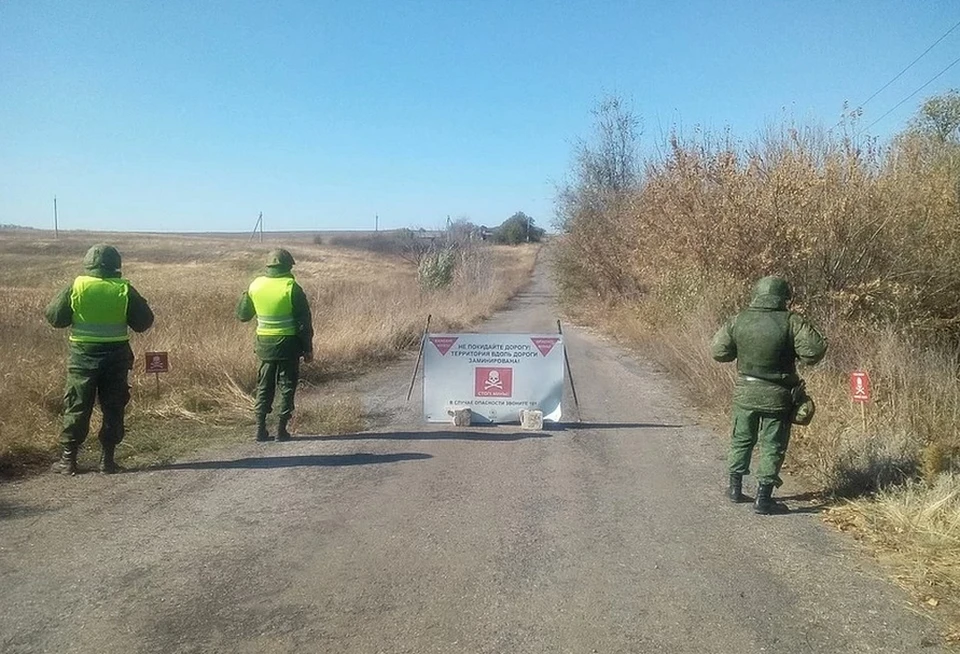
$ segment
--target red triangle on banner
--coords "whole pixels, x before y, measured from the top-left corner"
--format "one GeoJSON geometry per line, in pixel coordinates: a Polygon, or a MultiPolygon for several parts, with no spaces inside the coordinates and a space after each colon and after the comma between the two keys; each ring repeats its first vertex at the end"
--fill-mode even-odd
{"type": "Polygon", "coordinates": [[[560,339],[559,337],[532,337],[531,340],[543,356],[547,356],[560,339]]]}
{"type": "Polygon", "coordinates": [[[457,341],[459,337],[441,337],[429,337],[430,342],[437,348],[441,355],[445,355],[457,341]]]}

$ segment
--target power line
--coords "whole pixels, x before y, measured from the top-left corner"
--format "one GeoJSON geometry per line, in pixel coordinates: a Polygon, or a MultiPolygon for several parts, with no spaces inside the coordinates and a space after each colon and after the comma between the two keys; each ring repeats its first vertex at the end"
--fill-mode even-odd
{"type": "Polygon", "coordinates": [[[898,79],[951,33],[960,26],[960,20],[954,25],[908,65],[890,80],[857,107],[861,109],[873,99],[898,79]]]}
{"type": "Polygon", "coordinates": [[[932,78],[926,82],[912,93],[904,98],[893,107],[873,122],[860,132],[861,133],[870,129],[889,115],[945,73],[957,64],[960,63],[960,58],[957,58],[951,63],[932,78]]]}

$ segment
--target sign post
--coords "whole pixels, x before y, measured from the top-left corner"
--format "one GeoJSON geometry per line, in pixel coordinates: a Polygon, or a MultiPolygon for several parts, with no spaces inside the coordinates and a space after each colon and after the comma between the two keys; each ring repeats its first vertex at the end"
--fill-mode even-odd
{"type": "Polygon", "coordinates": [[[865,404],[871,401],[871,387],[869,374],[865,371],[853,371],[850,376],[850,392],[852,401],[860,405],[863,430],[866,434],[866,419],[865,404]]]}
{"type": "Polygon", "coordinates": [[[160,373],[165,373],[169,372],[169,361],[168,352],[145,352],[145,372],[149,374],[151,373],[155,374],[156,380],[156,396],[160,397],[160,373]]]}
{"type": "Polygon", "coordinates": [[[406,401],[409,402],[415,383],[417,373],[418,373],[423,354],[424,347],[429,330],[430,323],[432,315],[427,315],[426,323],[422,335],[415,367],[407,395],[406,401]]]}
{"type": "MultiPolygon", "coordinates": [[[[572,394],[577,412],[577,421],[582,423],[582,417],[578,398],[572,372],[565,346],[563,351],[567,377],[569,378],[572,394]]],[[[562,339],[563,336],[563,332],[560,320],[557,320],[557,329],[562,339]]]]}

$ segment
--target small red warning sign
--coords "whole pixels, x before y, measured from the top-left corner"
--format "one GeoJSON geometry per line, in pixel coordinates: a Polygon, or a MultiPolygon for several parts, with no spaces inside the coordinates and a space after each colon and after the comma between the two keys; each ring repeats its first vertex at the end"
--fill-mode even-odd
{"type": "Polygon", "coordinates": [[[530,337],[533,343],[543,356],[547,356],[556,344],[560,341],[560,337],[530,337]]]}
{"type": "Polygon", "coordinates": [[[435,337],[429,337],[430,342],[436,347],[440,354],[445,356],[447,352],[451,349],[458,339],[457,337],[441,337],[437,336],[435,337]]]}
{"type": "Polygon", "coordinates": [[[508,367],[479,367],[475,369],[475,396],[480,397],[512,397],[513,389],[513,369],[508,367]]]}
{"type": "Polygon", "coordinates": [[[857,371],[850,374],[850,385],[851,399],[855,402],[865,403],[870,401],[871,397],[870,379],[868,373],[863,371],[857,371]]]}
{"type": "Polygon", "coordinates": [[[169,371],[169,367],[168,352],[145,352],[145,373],[165,373],[169,371]]]}

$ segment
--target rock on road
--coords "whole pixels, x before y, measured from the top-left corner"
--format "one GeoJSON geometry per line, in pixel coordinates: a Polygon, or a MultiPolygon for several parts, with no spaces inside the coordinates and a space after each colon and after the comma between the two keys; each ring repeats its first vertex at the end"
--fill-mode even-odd
{"type": "MultiPolygon", "coordinates": [[[[907,609],[906,597],[842,537],[823,526],[813,511],[764,518],[722,500],[724,439],[701,425],[667,374],[583,330],[567,328],[568,349],[583,409],[583,422],[540,433],[509,427],[458,429],[420,424],[417,399],[404,404],[412,359],[349,383],[375,418],[375,430],[355,435],[299,438],[291,443],[248,445],[206,452],[169,467],[106,477],[89,473],[70,480],[50,475],[6,485],[0,490],[0,652],[264,652],[403,653],[650,652],[695,653],[935,651],[936,625],[907,609]]],[[[541,264],[530,287],[481,331],[554,331],[556,315],[548,275],[541,264]]]]}

